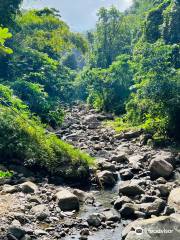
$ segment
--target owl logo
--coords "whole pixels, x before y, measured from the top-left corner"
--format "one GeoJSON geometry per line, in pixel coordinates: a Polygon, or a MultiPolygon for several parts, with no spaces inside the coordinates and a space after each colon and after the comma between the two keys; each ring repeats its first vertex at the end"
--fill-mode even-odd
{"type": "Polygon", "coordinates": [[[180,226],[175,226],[174,229],[176,232],[180,233],[180,226]]]}
{"type": "Polygon", "coordinates": [[[136,234],[138,235],[142,235],[143,233],[143,229],[141,227],[137,227],[135,230],[136,234]]]}

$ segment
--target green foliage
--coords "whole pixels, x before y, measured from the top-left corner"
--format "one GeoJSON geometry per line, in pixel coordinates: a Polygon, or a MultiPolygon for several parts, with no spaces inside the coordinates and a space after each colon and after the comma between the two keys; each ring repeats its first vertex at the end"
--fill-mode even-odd
{"type": "Polygon", "coordinates": [[[18,159],[22,161],[22,163],[32,167],[33,166],[40,166],[46,169],[51,173],[54,174],[69,178],[79,178],[88,176],[88,166],[93,163],[92,158],[76,149],[68,144],[58,139],[55,135],[51,134],[47,135],[44,127],[36,117],[32,117],[26,106],[22,102],[22,101],[12,95],[12,91],[8,88],[0,84],[0,95],[2,100],[0,106],[0,158],[5,161],[10,161],[14,159],[18,159]],[[71,170],[73,171],[73,176],[70,175],[71,170]],[[3,102],[8,102],[9,107],[3,102]]]}
{"type": "Polygon", "coordinates": [[[0,170],[0,179],[3,178],[8,178],[12,176],[14,174],[11,172],[7,171],[5,172],[0,170]]]}
{"type": "Polygon", "coordinates": [[[167,7],[170,3],[170,0],[166,0],[168,1],[163,1],[161,4],[149,11],[146,22],[145,21],[144,36],[145,40],[151,43],[153,43],[158,40],[161,36],[160,25],[164,24],[163,23],[163,12],[167,7]]]}
{"type": "Polygon", "coordinates": [[[100,9],[98,15],[99,19],[97,24],[96,31],[93,33],[88,35],[89,41],[91,45],[89,57],[90,66],[104,68],[108,68],[116,58],[120,54],[130,53],[132,44],[132,36],[134,36],[136,31],[133,22],[133,16],[124,16],[114,7],[108,9],[102,8],[100,9]]]}
{"type": "Polygon", "coordinates": [[[19,10],[19,6],[22,1],[23,0],[1,0],[0,3],[0,26],[1,24],[5,27],[6,27],[12,24],[13,21],[18,10],[19,10]]]}
{"type": "Polygon", "coordinates": [[[180,2],[178,1],[171,1],[171,4],[167,7],[163,13],[164,23],[162,27],[162,34],[164,39],[166,43],[171,43],[171,44],[175,43],[179,43],[180,41],[180,32],[179,28],[180,24],[180,2]]]}
{"type": "Polygon", "coordinates": [[[89,48],[89,59],[90,67],[85,69],[77,78],[76,82],[80,89],[79,95],[83,99],[87,99],[88,103],[101,110],[110,111],[120,115],[125,112],[125,104],[126,106],[126,114],[120,119],[115,121],[114,126],[117,130],[122,130],[139,127],[145,129],[153,134],[155,138],[162,136],[171,136],[178,137],[180,130],[179,126],[180,104],[180,83],[179,79],[180,57],[180,21],[179,6],[180,2],[173,0],[156,1],[134,0],[132,7],[123,14],[114,8],[109,10],[102,8],[99,12],[99,18],[95,32],[88,32],[89,48]],[[99,68],[91,68],[95,66],[99,68]]]}
{"type": "Polygon", "coordinates": [[[3,54],[11,54],[12,52],[12,50],[4,45],[7,39],[11,38],[12,36],[10,32],[9,34],[9,30],[6,28],[1,28],[0,26],[0,55],[3,54]]]}
{"type": "Polygon", "coordinates": [[[134,67],[136,70],[135,78],[136,86],[136,92],[132,94],[131,98],[127,105],[127,119],[135,125],[144,124],[144,127],[157,134],[162,135],[167,135],[168,132],[174,135],[178,134],[179,129],[178,118],[180,109],[179,104],[180,96],[179,71],[175,69],[175,67],[171,61],[173,53],[173,48],[176,46],[166,45],[160,41],[159,41],[154,44],[144,43],[139,42],[136,49],[134,53],[134,67]]]}
{"type": "Polygon", "coordinates": [[[42,121],[49,124],[53,127],[57,127],[61,125],[63,118],[63,114],[61,106],[63,102],[71,102],[74,98],[74,91],[72,82],[75,76],[76,72],[71,70],[76,70],[83,66],[83,56],[87,49],[87,43],[81,34],[71,32],[67,24],[58,18],[59,14],[56,10],[47,8],[40,10],[32,10],[21,14],[16,17],[16,27],[14,30],[12,45],[14,52],[12,56],[6,59],[0,59],[0,73],[1,83],[7,84],[13,88],[18,97],[20,97],[29,106],[30,110],[38,116],[40,116],[42,121]]]}
{"type": "Polygon", "coordinates": [[[131,67],[129,63],[130,57],[127,55],[120,55],[117,60],[112,63],[107,69],[101,69],[95,68],[91,69],[87,68],[82,71],[76,80],[76,86],[78,89],[78,96],[85,100],[86,99],[89,104],[98,109],[117,113],[124,113],[124,105],[126,100],[129,95],[129,88],[131,84],[132,80],[132,72],[131,67]]]}

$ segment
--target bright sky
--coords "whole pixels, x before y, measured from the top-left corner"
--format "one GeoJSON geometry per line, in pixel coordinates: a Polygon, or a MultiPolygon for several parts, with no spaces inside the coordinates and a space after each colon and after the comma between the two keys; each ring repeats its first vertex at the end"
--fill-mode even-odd
{"type": "Polygon", "coordinates": [[[71,26],[72,30],[77,31],[84,31],[93,28],[97,19],[96,15],[97,11],[100,7],[109,7],[113,5],[115,5],[119,10],[123,11],[129,7],[132,3],[133,0],[24,0],[23,8],[36,8],[51,7],[55,8],[59,10],[63,20],[64,20],[71,26]]]}

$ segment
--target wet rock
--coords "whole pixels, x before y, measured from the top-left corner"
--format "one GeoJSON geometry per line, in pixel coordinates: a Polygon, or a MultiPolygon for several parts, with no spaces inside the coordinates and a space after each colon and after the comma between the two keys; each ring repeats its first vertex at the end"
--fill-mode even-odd
{"type": "Polygon", "coordinates": [[[86,236],[90,235],[90,232],[88,228],[83,228],[80,232],[81,235],[86,236]]]}
{"type": "Polygon", "coordinates": [[[165,216],[167,216],[172,214],[175,213],[175,209],[173,207],[167,206],[166,206],[162,214],[160,215],[165,216]]]}
{"type": "Polygon", "coordinates": [[[120,184],[119,187],[119,193],[122,194],[126,195],[127,196],[136,196],[142,194],[144,194],[145,193],[143,189],[138,185],[137,181],[133,180],[131,181],[126,181],[120,184]]]}
{"type": "Polygon", "coordinates": [[[35,193],[39,190],[38,189],[37,185],[32,182],[28,181],[28,182],[23,183],[19,186],[22,192],[27,193],[35,193]]]}
{"type": "Polygon", "coordinates": [[[146,203],[155,201],[157,198],[157,196],[145,195],[143,195],[140,202],[142,203],[146,203]]]}
{"type": "Polygon", "coordinates": [[[116,181],[112,172],[105,170],[106,171],[98,172],[97,173],[97,177],[100,184],[101,185],[103,185],[105,187],[113,187],[115,185],[116,181]]]}
{"type": "Polygon", "coordinates": [[[56,197],[58,205],[62,211],[68,211],[75,210],[79,210],[79,201],[78,197],[69,191],[65,189],[60,191],[56,194],[56,197]]]}
{"type": "Polygon", "coordinates": [[[167,181],[162,177],[160,177],[155,181],[159,184],[166,184],[167,181]]]}
{"type": "Polygon", "coordinates": [[[177,212],[180,212],[180,187],[173,189],[170,193],[169,197],[168,198],[168,204],[169,206],[174,208],[177,212]]]}
{"type": "Polygon", "coordinates": [[[95,227],[99,227],[101,224],[102,220],[105,220],[103,215],[102,215],[98,213],[94,213],[90,215],[89,216],[87,219],[88,224],[91,226],[95,227]]]}

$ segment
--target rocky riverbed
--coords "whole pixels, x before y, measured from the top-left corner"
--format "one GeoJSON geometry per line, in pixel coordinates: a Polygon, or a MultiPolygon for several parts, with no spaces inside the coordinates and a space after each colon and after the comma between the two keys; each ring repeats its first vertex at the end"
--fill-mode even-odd
{"type": "Polygon", "coordinates": [[[75,239],[90,240],[118,240],[123,239],[130,240],[167,239],[176,240],[180,239],[180,154],[167,148],[163,149],[152,148],[149,143],[151,142],[151,136],[140,131],[134,131],[118,134],[111,128],[104,125],[104,121],[113,119],[111,115],[99,113],[83,105],[81,106],[76,106],[67,111],[66,119],[61,129],[55,133],[61,138],[65,140],[96,158],[97,164],[96,170],[91,169],[90,187],[85,189],[78,189],[75,183],[69,187],[62,183],[54,185],[46,178],[44,178],[22,167],[16,167],[14,176],[10,179],[0,180],[0,239],[19,240],[75,239]]]}

